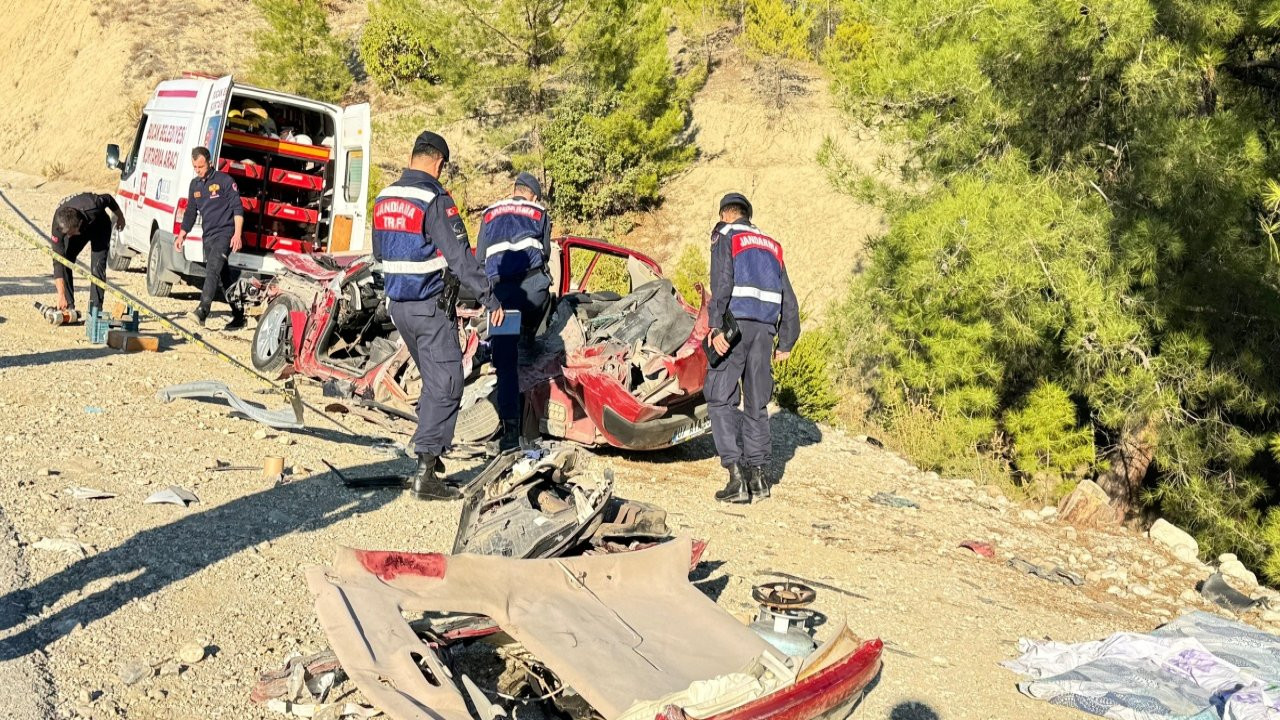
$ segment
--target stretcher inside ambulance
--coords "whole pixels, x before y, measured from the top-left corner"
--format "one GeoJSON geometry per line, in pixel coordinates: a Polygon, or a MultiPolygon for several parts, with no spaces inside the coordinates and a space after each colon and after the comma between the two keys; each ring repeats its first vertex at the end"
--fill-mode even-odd
{"type": "Polygon", "coordinates": [[[126,215],[127,228],[113,238],[110,263],[114,270],[126,270],[134,258],[144,257],[149,294],[166,297],[177,282],[199,283],[204,274],[204,256],[199,222],[180,253],[172,247],[187,204],[187,192],[194,174],[190,152],[199,145],[209,148],[215,168],[233,177],[244,205],[243,248],[230,256],[230,264],[246,274],[274,275],[281,269],[273,254],[277,249],[303,253],[364,254],[368,246],[365,227],[368,190],[370,123],[368,103],[343,107],[264,89],[235,84],[230,76],[219,78],[189,76],[160,83],[143,110],[129,152],[123,157],[117,144],[107,147],[107,166],[121,172],[117,198],[126,215]]]}

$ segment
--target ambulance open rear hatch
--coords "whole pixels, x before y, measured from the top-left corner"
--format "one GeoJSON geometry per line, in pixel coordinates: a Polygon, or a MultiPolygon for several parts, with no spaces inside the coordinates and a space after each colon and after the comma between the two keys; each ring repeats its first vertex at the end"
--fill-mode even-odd
{"type": "Polygon", "coordinates": [[[208,147],[215,167],[231,176],[238,186],[244,208],[243,249],[230,255],[230,265],[248,273],[271,275],[281,269],[272,252],[282,249],[305,253],[360,254],[366,252],[370,119],[368,103],[344,107],[265,89],[235,84],[231,75],[219,78],[191,76],[160,83],[143,110],[129,154],[122,158],[118,145],[107,146],[107,166],[121,172],[117,198],[127,217],[126,229],[112,239],[110,267],[124,271],[135,257],[146,257],[147,289],[154,296],[167,296],[177,281],[199,283],[204,274],[204,251],[199,220],[180,254],[174,249],[192,180],[191,153],[196,146],[208,147]]]}

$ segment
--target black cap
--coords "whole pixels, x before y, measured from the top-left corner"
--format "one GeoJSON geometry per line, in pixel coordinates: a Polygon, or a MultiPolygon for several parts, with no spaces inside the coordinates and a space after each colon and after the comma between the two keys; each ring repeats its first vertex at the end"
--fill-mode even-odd
{"type": "Polygon", "coordinates": [[[541,199],[542,195],[541,187],[537,178],[532,174],[528,172],[522,172],[517,175],[514,185],[517,187],[524,187],[532,191],[536,199],[541,199]]]}
{"type": "Polygon", "coordinates": [[[726,207],[733,205],[741,206],[745,212],[746,219],[751,219],[753,211],[752,205],[742,193],[732,192],[723,196],[720,202],[719,208],[722,212],[726,207]]]}
{"type": "Polygon", "coordinates": [[[420,153],[422,149],[429,147],[436,149],[442,154],[443,158],[447,163],[450,159],[450,151],[447,143],[441,135],[430,131],[423,131],[415,140],[413,151],[415,155],[420,153]]]}

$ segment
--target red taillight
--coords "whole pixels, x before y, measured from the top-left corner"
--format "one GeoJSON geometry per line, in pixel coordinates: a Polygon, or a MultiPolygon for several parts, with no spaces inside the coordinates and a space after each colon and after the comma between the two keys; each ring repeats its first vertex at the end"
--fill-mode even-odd
{"type": "Polygon", "coordinates": [[[182,220],[188,203],[188,198],[183,197],[178,200],[173,221],[173,233],[176,237],[181,231],[182,220]]]}

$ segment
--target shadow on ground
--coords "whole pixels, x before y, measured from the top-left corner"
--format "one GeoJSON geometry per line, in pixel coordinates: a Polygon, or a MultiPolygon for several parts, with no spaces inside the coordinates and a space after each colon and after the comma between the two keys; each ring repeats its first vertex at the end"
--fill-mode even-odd
{"type": "MultiPolygon", "coordinates": [[[[133,600],[143,598],[253,546],[297,532],[312,532],[349,518],[376,510],[398,497],[396,490],[349,490],[340,485],[335,475],[326,471],[289,484],[276,486],[209,509],[188,514],[166,525],[139,532],[121,545],[78,561],[48,579],[0,598],[0,617],[6,618],[0,631],[11,629],[23,618],[68,597],[78,597],[73,603],[0,641],[0,659],[6,660],[29,654],[68,634],[77,625],[107,617],[133,600]],[[125,576],[100,591],[79,596],[92,582],[125,576]]],[[[387,461],[352,469],[355,475],[393,472],[395,463],[387,461]]]]}

